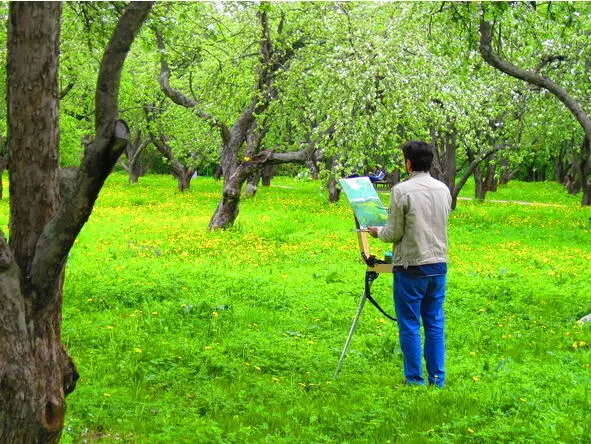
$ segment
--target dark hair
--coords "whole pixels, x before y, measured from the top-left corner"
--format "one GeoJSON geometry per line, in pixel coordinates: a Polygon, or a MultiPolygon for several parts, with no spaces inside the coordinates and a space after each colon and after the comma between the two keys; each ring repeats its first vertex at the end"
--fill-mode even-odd
{"type": "Polygon", "coordinates": [[[405,160],[410,160],[413,171],[421,171],[428,172],[430,169],[434,155],[431,145],[423,141],[410,140],[402,148],[405,160]]]}

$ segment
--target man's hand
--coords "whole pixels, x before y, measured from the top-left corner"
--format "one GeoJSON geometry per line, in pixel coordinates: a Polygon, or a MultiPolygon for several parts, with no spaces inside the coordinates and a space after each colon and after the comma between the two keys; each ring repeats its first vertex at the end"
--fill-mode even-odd
{"type": "Polygon", "coordinates": [[[369,226],[371,227],[367,227],[367,230],[370,236],[374,238],[377,238],[378,236],[378,227],[374,226],[369,226]]]}

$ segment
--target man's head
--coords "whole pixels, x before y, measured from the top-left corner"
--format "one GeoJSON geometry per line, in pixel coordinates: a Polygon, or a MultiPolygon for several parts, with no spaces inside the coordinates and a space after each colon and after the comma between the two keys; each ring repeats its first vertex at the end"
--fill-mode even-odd
{"type": "Polygon", "coordinates": [[[406,143],[402,148],[408,171],[420,171],[427,172],[430,170],[433,158],[434,157],[431,145],[423,141],[414,141],[414,140],[406,143]]]}

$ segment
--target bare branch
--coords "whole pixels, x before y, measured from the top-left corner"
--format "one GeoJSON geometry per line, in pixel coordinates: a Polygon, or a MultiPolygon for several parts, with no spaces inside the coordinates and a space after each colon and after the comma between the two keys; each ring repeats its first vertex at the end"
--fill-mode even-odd
{"type": "Polygon", "coordinates": [[[205,120],[213,127],[219,130],[223,139],[226,139],[229,131],[227,125],[208,113],[204,111],[199,107],[199,103],[195,100],[188,97],[178,90],[173,88],[170,84],[170,69],[166,57],[166,52],[165,43],[161,32],[156,29],[155,33],[160,54],[161,69],[160,78],[160,87],[164,94],[176,104],[188,108],[194,109],[196,113],[200,118],[205,120]]]}

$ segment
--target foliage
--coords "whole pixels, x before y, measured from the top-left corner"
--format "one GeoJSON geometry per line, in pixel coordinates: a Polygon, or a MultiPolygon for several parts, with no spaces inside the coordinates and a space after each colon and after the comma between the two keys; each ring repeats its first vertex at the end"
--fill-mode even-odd
{"type": "MultiPolygon", "coordinates": [[[[574,323],[591,310],[589,264],[591,257],[591,213],[554,183],[532,184],[513,182],[490,195],[493,200],[540,201],[540,205],[461,201],[450,222],[450,269],[447,300],[448,386],[442,390],[401,387],[402,366],[395,326],[383,320],[371,306],[366,306],[339,379],[331,379],[362,289],[363,272],[348,204],[326,205],[317,183],[280,178],[241,205],[242,217],[233,230],[209,232],[205,229],[219,196],[221,184],[201,177],[187,193],[175,193],[172,177],[150,176],[131,186],[123,174],[112,175],[69,256],[65,280],[63,336],[82,376],[70,400],[64,442],[102,439],[147,442],[235,442],[434,441],[582,442],[590,433],[588,390],[591,361],[591,331],[574,323]]],[[[374,294],[386,308],[390,305],[391,280],[384,275],[374,283],[374,294]]],[[[1,202],[0,222],[6,229],[8,208],[5,200],[1,202]]],[[[372,249],[379,253],[388,247],[373,240],[372,249]]]]}

